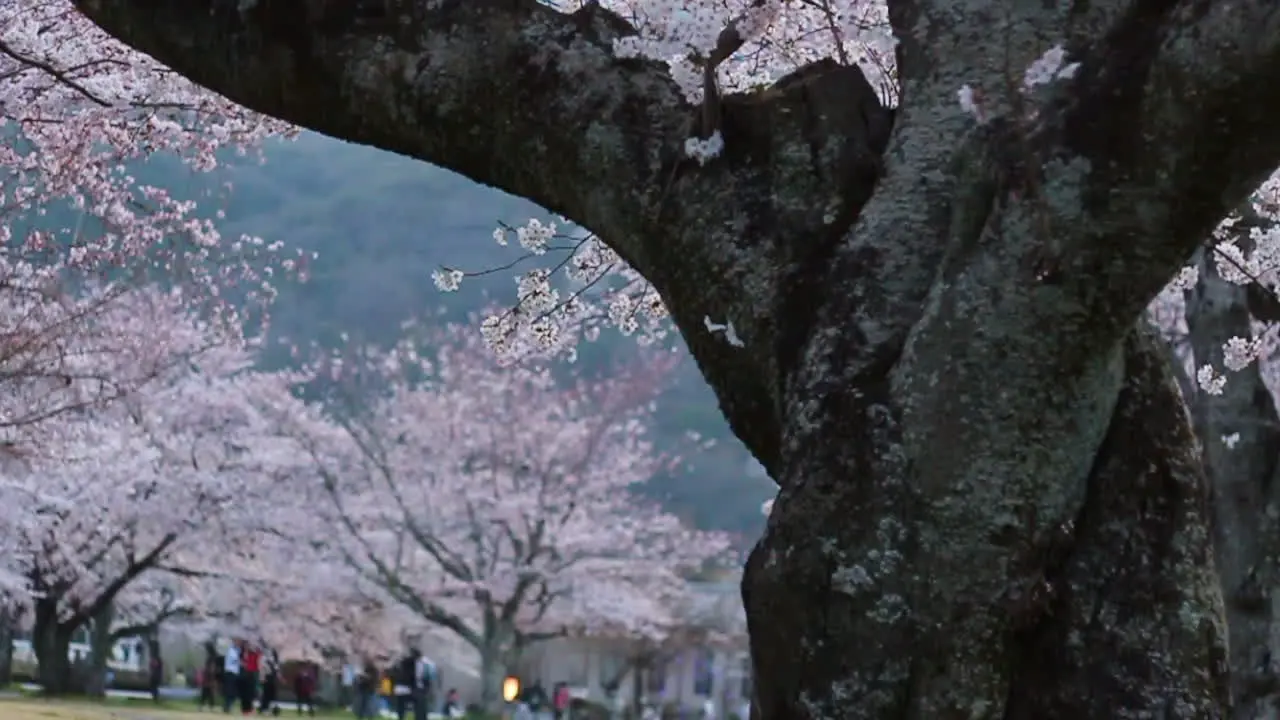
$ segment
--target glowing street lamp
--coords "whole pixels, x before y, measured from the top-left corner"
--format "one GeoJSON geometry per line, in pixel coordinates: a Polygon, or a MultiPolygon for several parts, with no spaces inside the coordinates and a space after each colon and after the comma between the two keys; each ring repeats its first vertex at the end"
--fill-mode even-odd
{"type": "Polygon", "coordinates": [[[502,696],[507,703],[514,702],[519,695],[520,691],[520,683],[519,679],[513,676],[508,676],[503,680],[502,691],[502,696]]]}

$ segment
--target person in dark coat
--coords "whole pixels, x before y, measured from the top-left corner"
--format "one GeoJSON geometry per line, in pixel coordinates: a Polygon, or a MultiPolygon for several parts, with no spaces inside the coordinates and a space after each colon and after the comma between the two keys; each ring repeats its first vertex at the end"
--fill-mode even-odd
{"type": "Polygon", "coordinates": [[[299,666],[294,679],[294,691],[296,703],[297,714],[301,715],[305,704],[310,715],[314,717],[315,711],[313,696],[315,690],[316,676],[310,663],[299,666]]]}
{"type": "Polygon", "coordinates": [[[199,694],[198,707],[203,711],[206,707],[213,710],[216,706],[215,693],[215,688],[221,675],[221,660],[219,655],[209,654],[206,658],[205,664],[199,675],[198,681],[200,693],[199,694]]]}
{"type": "Polygon", "coordinates": [[[154,702],[160,702],[160,688],[163,683],[163,663],[157,651],[150,657],[149,670],[149,690],[154,702]]]}
{"type": "Polygon", "coordinates": [[[413,707],[415,711],[415,719],[422,704],[421,682],[419,675],[419,666],[420,654],[418,650],[412,648],[409,653],[399,661],[393,680],[397,720],[404,720],[409,707],[413,707]]]}
{"type": "Polygon", "coordinates": [[[540,680],[535,679],[533,683],[524,690],[521,695],[521,701],[527,705],[531,711],[537,714],[541,713],[548,705],[548,699],[547,694],[540,680]]]}
{"type": "Polygon", "coordinates": [[[362,670],[356,680],[356,715],[358,720],[371,720],[377,715],[376,704],[376,696],[380,674],[372,659],[367,659],[362,670]]]}
{"type": "Polygon", "coordinates": [[[265,654],[262,672],[262,685],[261,700],[259,708],[259,714],[265,714],[269,712],[275,715],[279,715],[279,709],[276,705],[278,692],[280,669],[278,652],[271,650],[265,654]]]}

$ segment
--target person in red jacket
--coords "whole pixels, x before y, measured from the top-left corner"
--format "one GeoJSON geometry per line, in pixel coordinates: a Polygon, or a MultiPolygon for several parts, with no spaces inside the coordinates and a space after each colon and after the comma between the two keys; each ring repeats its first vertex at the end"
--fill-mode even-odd
{"type": "Polygon", "coordinates": [[[568,684],[564,682],[559,682],[554,685],[552,700],[553,713],[555,720],[565,720],[568,716],[570,706],[572,698],[568,684]]]}
{"type": "Polygon", "coordinates": [[[242,667],[240,675],[241,682],[240,695],[242,715],[252,715],[254,703],[256,698],[258,678],[261,662],[261,653],[258,648],[250,646],[246,642],[246,648],[242,658],[242,667]]]}

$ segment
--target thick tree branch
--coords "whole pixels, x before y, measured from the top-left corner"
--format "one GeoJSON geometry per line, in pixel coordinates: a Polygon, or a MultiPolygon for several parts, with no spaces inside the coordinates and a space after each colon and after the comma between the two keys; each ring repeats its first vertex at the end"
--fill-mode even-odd
{"type": "Polygon", "coordinates": [[[238,3],[233,0],[80,0],[76,6],[103,29],[197,82],[249,108],[331,136],[430,161],[561,213],[611,237],[634,225],[649,204],[643,196],[660,194],[663,161],[657,153],[663,142],[686,136],[691,111],[660,63],[615,58],[612,42],[635,32],[627,23],[593,3],[570,16],[531,0],[470,0],[301,3],[279,0],[238,3]]]}
{"type": "Polygon", "coordinates": [[[122,573],[103,588],[91,602],[85,605],[68,620],[64,621],[64,624],[77,627],[100,612],[103,608],[112,603],[121,591],[145,571],[152,569],[178,537],[171,533],[164,536],[151,550],[141,557],[131,561],[122,573]]]}
{"type": "Polygon", "coordinates": [[[1052,193],[1078,193],[1087,222],[1075,224],[1086,231],[1068,234],[1061,261],[1076,276],[1105,291],[1091,290],[1084,304],[1095,318],[1110,318],[1116,332],[1122,331],[1225,215],[1243,201],[1280,163],[1280,127],[1273,120],[1280,107],[1280,5],[1266,0],[1215,3],[1191,0],[1156,2],[1133,2],[1107,35],[1081,53],[1083,65],[1062,103],[1062,162],[1075,168],[1060,175],[1052,193]],[[1079,171],[1088,178],[1072,189],[1068,174],[1079,171]],[[1159,238],[1160,242],[1133,242],[1138,237],[1159,238]]]}
{"type": "Polygon", "coordinates": [[[156,616],[146,621],[126,625],[113,629],[110,634],[110,641],[115,642],[125,638],[141,636],[149,636],[157,632],[164,622],[171,619],[194,616],[194,610],[189,607],[179,605],[171,606],[167,605],[164,609],[158,612],[156,616]]]}

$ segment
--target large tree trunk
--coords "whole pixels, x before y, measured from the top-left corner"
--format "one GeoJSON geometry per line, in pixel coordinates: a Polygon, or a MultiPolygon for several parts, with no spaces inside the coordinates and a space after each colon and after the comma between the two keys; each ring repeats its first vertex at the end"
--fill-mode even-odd
{"type": "Polygon", "coordinates": [[[1206,489],[1184,406],[1154,340],[1133,328],[1145,307],[1222,218],[1280,164],[1280,14],[1273,0],[1043,3],[984,0],[887,0],[901,101],[892,116],[859,70],[830,58],[799,69],[768,88],[694,108],[662,59],[617,57],[635,29],[600,2],[566,15],[536,0],[316,5],[263,0],[238,9],[221,0],[75,0],[106,31],[238,103],[324,133],[421,158],[540,204],[593,230],[659,291],[735,431],[781,486],[765,535],[751,555],[743,585],[756,675],[756,712],[766,719],[933,720],[1223,717],[1229,702],[1224,619],[1213,563],[1206,489]],[[719,116],[725,150],[710,163],[691,162],[684,148],[699,119],[719,116]],[[1040,89],[1024,90],[1023,71],[1056,44],[1077,64],[1040,89]],[[956,99],[966,86],[981,105],[970,113],[956,99]],[[735,334],[709,332],[715,323],[733,324],[735,334]]]}
{"type": "MultiPolygon", "coordinates": [[[[1189,398],[1213,495],[1216,563],[1221,579],[1229,626],[1235,717],[1239,720],[1274,720],[1278,713],[1276,704],[1280,683],[1277,652],[1280,648],[1280,597],[1276,593],[1280,578],[1276,565],[1280,552],[1280,485],[1277,481],[1277,460],[1280,456],[1280,422],[1271,393],[1264,383],[1257,363],[1230,375],[1222,395],[1197,392],[1189,398]]],[[[1198,253],[1199,279],[1194,289],[1186,294],[1186,318],[1195,364],[1223,368],[1223,344],[1233,337],[1253,337],[1247,288],[1221,279],[1208,249],[1198,253]]]]}
{"type": "MultiPolygon", "coordinates": [[[[744,584],[762,717],[995,718],[1035,720],[1120,717],[1219,718],[1226,706],[1228,680],[1217,586],[1212,570],[1205,488],[1179,392],[1154,340],[1136,332],[1125,345],[1123,380],[1102,442],[1078,445],[1078,457],[1052,458],[1088,466],[1087,483],[1071,494],[1066,514],[1039,511],[999,491],[1005,481],[993,476],[988,487],[956,484],[946,496],[927,498],[902,482],[912,462],[901,439],[914,431],[886,406],[879,417],[851,414],[849,435],[829,438],[830,453],[806,464],[811,482],[783,490],[775,504],[766,533],[751,555],[744,584]],[[988,532],[974,533],[966,523],[990,513],[988,532]],[[993,569],[990,583],[973,582],[975,565],[993,569]]],[[[1025,482],[1053,472],[1033,448],[1025,448],[1025,482]]],[[[1028,424],[1054,425],[1062,409],[1048,407],[1022,418],[1028,424]]],[[[948,443],[964,439],[931,436],[931,442],[948,443]]],[[[1069,495],[1048,484],[1045,493],[1069,495]]]]}

